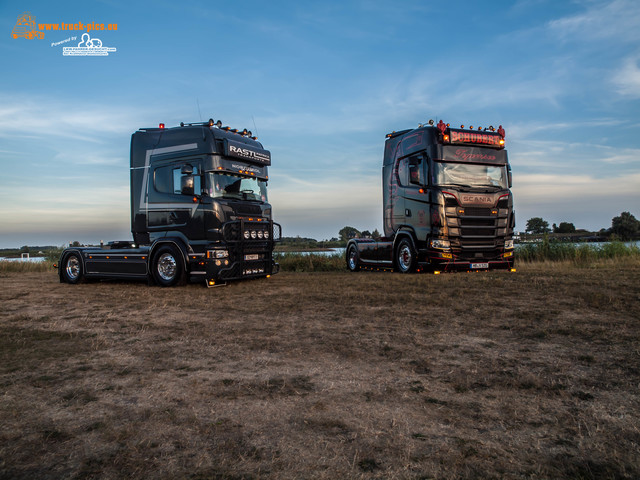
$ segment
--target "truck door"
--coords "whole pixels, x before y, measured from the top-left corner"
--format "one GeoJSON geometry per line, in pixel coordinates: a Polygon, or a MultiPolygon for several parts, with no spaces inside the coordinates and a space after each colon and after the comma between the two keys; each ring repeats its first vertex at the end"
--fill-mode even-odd
{"type": "Polygon", "coordinates": [[[394,232],[401,226],[405,224],[406,217],[405,212],[405,187],[408,183],[408,163],[406,158],[396,160],[391,180],[390,191],[390,203],[392,219],[392,224],[394,232]]]}
{"type": "Polygon", "coordinates": [[[201,159],[186,159],[155,167],[150,179],[153,184],[149,189],[149,198],[147,219],[149,232],[158,231],[166,232],[173,231],[181,232],[190,240],[201,239],[204,235],[204,228],[202,220],[202,213],[199,209],[199,199],[201,195],[201,159]]]}
{"type": "Polygon", "coordinates": [[[413,227],[416,233],[418,240],[424,240],[429,229],[429,209],[427,183],[428,173],[427,171],[428,163],[422,155],[412,155],[401,160],[399,168],[399,179],[404,201],[404,223],[413,227]]]}

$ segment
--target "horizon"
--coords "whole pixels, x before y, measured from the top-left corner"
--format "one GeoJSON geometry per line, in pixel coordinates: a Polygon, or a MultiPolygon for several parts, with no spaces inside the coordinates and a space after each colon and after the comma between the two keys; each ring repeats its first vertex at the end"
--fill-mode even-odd
{"type": "Polygon", "coordinates": [[[4,170],[0,182],[0,248],[19,248],[26,245],[62,245],[74,241],[93,244],[130,239],[129,172],[130,135],[139,128],[214,118],[234,128],[252,130],[274,158],[268,181],[274,221],[283,225],[283,236],[329,240],[343,227],[382,231],[381,168],[385,134],[440,119],[453,125],[504,125],[512,173],[517,232],[523,232],[530,217],[541,217],[551,225],[566,222],[589,231],[611,228],[611,220],[626,211],[640,219],[640,29],[640,5],[630,0],[563,2],[533,0],[485,5],[465,0],[453,9],[441,3],[329,2],[309,6],[287,1],[266,5],[256,1],[211,6],[155,1],[152,11],[142,5],[120,2],[67,2],[62,6],[38,0],[25,6],[13,0],[0,5],[3,34],[0,41],[6,71],[0,80],[0,161],[4,170]],[[45,30],[43,39],[12,38],[11,33],[26,8],[39,24],[82,25],[83,30],[45,30]],[[109,53],[101,57],[65,55],[76,47],[88,25],[116,25],[116,29],[89,32],[109,53]]]}

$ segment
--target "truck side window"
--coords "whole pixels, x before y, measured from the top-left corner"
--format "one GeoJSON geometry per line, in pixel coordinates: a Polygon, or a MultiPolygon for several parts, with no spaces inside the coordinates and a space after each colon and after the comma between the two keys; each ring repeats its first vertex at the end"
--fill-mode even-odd
{"type": "Polygon", "coordinates": [[[398,178],[400,185],[405,187],[410,186],[420,186],[424,184],[423,180],[422,163],[420,157],[411,157],[400,160],[398,167],[398,178]]]}
{"type": "MultiPolygon", "coordinates": [[[[172,193],[177,194],[181,194],[181,178],[186,175],[181,173],[182,165],[173,169],[173,186],[172,193]]],[[[200,178],[197,166],[193,166],[194,188],[194,193],[198,195],[201,193],[200,182],[200,178]]]]}
{"type": "Polygon", "coordinates": [[[154,182],[155,190],[162,193],[173,193],[173,181],[171,175],[171,166],[167,167],[162,167],[154,169],[154,182]]]}

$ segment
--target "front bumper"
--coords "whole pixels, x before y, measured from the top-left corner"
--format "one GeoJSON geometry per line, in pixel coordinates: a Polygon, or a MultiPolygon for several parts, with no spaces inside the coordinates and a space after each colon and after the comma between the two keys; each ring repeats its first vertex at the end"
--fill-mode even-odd
{"type": "Polygon", "coordinates": [[[445,252],[429,250],[422,252],[424,254],[419,256],[419,260],[418,265],[421,270],[438,271],[446,272],[451,271],[475,271],[498,270],[513,270],[515,263],[515,257],[513,249],[491,258],[480,257],[478,258],[463,258],[449,252],[445,252]]]}
{"type": "Polygon", "coordinates": [[[205,272],[205,280],[208,286],[234,280],[265,277],[278,273],[280,269],[278,264],[273,259],[273,251],[275,244],[281,237],[281,226],[271,221],[250,221],[242,219],[225,223],[222,229],[224,242],[211,247],[207,251],[207,257],[204,262],[205,272]],[[227,256],[219,258],[214,253],[220,250],[227,251],[227,256]],[[245,239],[245,232],[249,232],[249,236],[245,239]],[[260,232],[259,237],[255,232],[260,232]]]}

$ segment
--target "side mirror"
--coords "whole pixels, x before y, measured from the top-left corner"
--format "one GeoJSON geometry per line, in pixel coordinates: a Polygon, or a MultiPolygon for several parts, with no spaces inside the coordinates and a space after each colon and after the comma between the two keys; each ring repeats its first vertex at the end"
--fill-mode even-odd
{"type": "Polygon", "coordinates": [[[511,188],[512,188],[512,173],[510,168],[509,167],[508,174],[508,187],[511,188]]]}
{"type": "Polygon", "coordinates": [[[185,165],[183,165],[181,169],[181,174],[184,175],[192,175],[193,173],[193,168],[191,165],[187,164],[185,165]]]}
{"type": "Polygon", "coordinates": [[[194,195],[194,179],[193,175],[189,174],[186,175],[181,177],[181,194],[186,195],[194,195]]]}

